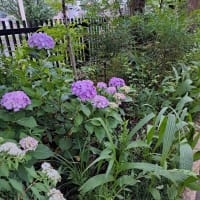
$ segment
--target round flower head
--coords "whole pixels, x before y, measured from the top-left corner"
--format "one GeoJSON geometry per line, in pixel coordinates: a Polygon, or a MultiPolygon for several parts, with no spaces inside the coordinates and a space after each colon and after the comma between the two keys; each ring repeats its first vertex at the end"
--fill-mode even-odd
{"type": "Polygon", "coordinates": [[[38,145],[38,141],[32,137],[28,136],[29,137],[26,137],[20,140],[19,144],[20,144],[22,148],[26,151],[32,150],[36,150],[36,149],[38,145]]]}
{"type": "Polygon", "coordinates": [[[110,102],[109,105],[110,107],[114,109],[119,107],[119,105],[114,102],[110,102]]]}
{"type": "Polygon", "coordinates": [[[9,155],[14,156],[18,156],[16,157],[20,156],[24,156],[25,154],[25,152],[20,149],[15,143],[11,142],[5,142],[4,144],[0,145],[0,153],[3,152],[5,152],[9,155]]]}
{"type": "Polygon", "coordinates": [[[94,83],[90,80],[84,80],[80,81],[77,81],[73,83],[71,88],[72,94],[76,95],[77,96],[83,101],[85,101],[93,99],[96,95],[97,94],[96,89],[94,86],[94,83]]]}
{"type": "Polygon", "coordinates": [[[122,93],[115,93],[114,96],[115,100],[125,100],[126,98],[126,96],[122,93]]]}
{"type": "Polygon", "coordinates": [[[42,170],[47,170],[51,168],[53,168],[50,163],[46,162],[44,162],[44,164],[43,162],[41,166],[42,170]]]}
{"type": "Polygon", "coordinates": [[[122,101],[126,99],[126,96],[122,93],[115,93],[113,97],[115,98],[117,104],[121,104],[121,100],[122,101]]]}
{"type": "Polygon", "coordinates": [[[29,97],[22,91],[12,91],[14,92],[9,92],[4,94],[0,102],[0,104],[8,110],[14,110],[14,112],[16,112],[20,110],[20,109],[24,109],[27,106],[31,104],[31,101],[29,97]]]}
{"type": "Polygon", "coordinates": [[[109,86],[120,87],[125,86],[125,81],[123,79],[115,77],[112,77],[109,82],[109,86]]]}
{"type": "Polygon", "coordinates": [[[41,165],[42,169],[42,171],[45,175],[46,173],[46,176],[56,184],[57,184],[57,182],[61,181],[61,177],[57,170],[53,169],[53,167],[48,163],[46,162],[41,165]]]}
{"type": "Polygon", "coordinates": [[[60,191],[61,190],[58,190],[54,188],[52,188],[49,192],[48,194],[49,198],[49,200],[66,200],[63,195],[60,191]]]}
{"type": "Polygon", "coordinates": [[[103,82],[98,82],[97,84],[97,88],[102,89],[107,88],[107,84],[103,82]]]}
{"type": "Polygon", "coordinates": [[[108,94],[112,94],[116,93],[117,89],[116,91],[116,87],[108,87],[107,89],[106,87],[106,91],[108,94]]]}
{"type": "Polygon", "coordinates": [[[92,100],[93,101],[91,101],[94,107],[100,108],[104,108],[108,106],[109,104],[109,102],[106,97],[100,95],[96,95],[92,100]]]}
{"type": "Polygon", "coordinates": [[[126,94],[130,92],[130,87],[125,85],[126,86],[120,87],[120,90],[125,92],[126,94]]]}
{"type": "Polygon", "coordinates": [[[29,47],[35,47],[39,49],[50,49],[54,48],[55,43],[54,42],[54,41],[52,37],[47,35],[46,33],[38,32],[40,33],[35,33],[30,36],[28,40],[28,43],[29,47]]]}

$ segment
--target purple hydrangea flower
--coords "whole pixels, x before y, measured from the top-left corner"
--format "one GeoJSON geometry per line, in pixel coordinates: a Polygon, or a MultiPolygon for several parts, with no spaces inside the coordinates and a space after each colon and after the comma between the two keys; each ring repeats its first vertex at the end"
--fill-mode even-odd
{"type": "Polygon", "coordinates": [[[112,77],[109,82],[109,86],[120,87],[125,86],[125,81],[123,79],[115,77],[112,77]]]}
{"type": "Polygon", "coordinates": [[[116,93],[117,89],[116,91],[116,87],[108,87],[106,90],[106,91],[108,94],[112,94],[116,93]]]}
{"type": "Polygon", "coordinates": [[[50,49],[54,48],[55,43],[54,42],[53,38],[45,33],[44,33],[38,32],[40,33],[35,33],[30,36],[32,37],[29,37],[28,42],[29,47],[35,47],[39,49],[50,49]]]}
{"type": "Polygon", "coordinates": [[[107,84],[103,82],[98,82],[97,84],[97,88],[98,88],[102,89],[107,88],[107,84]]]}
{"type": "Polygon", "coordinates": [[[0,102],[0,104],[8,110],[14,110],[14,112],[16,112],[20,110],[20,109],[24,109],[27,106],[31,104],[31,101],[29,97],[22,91],[12,91],[14,92],[9,92],[4,94],[0,102]]]}
{"type": "Polygon", "coordinates": [[[103,96],[99,95],[97,95],[91,100],[93,101],[91,101],[94,107],[100,108],[104,108],[108,106],[109,106],[109,102],[107,98],[103,96]]]}
{"type": "Polygon", "coordinates": [[[96,89],[94,86],[94,83],[90,80],[84,80],[80,81],[77,81],[73,83],[71,88],[72,94],[76,95],[77,96],[83,101],[85,101],[93,99],[96,95],[97,94],[96,89]]]}
{"type": "Polygon", "coordinates": [[[33,150],[31,151],[36,150],[37,146],[38,146],[38,142],[35,138],[28,136],[26,137],[21,139],[19,143],[24,150],[26,151],[33,150]]]}

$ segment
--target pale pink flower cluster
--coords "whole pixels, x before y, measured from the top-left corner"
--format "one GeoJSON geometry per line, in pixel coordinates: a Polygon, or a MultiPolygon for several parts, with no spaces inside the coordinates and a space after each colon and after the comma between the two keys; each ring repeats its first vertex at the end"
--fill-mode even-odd
{"type": "Polygon", "coordinates": [[[57,170],[53,169],[53,168],[50,163],[46,162],[45,162],[41,165],[42,171],[45,175],[46,173],[46,176],[56,184],[57,184],[57,182],[61,181],[61,177],[57,170]]]}
{"type": "Polygon", "coordinates": [[[26,137],[21,139],[19,143],[24,150],[25,151],[32,151],[36,150],[36,149],[38,145],[38,141],[34,138],[29,136],[26,137]]]}
{"type": "Polygon", "coordinates": [[[49,194],[48,192],[49,200],[66,200],[63,195],[60,191],[60,190],[55,189],[57,188],[52,188],[49,192],[49,194]]]}

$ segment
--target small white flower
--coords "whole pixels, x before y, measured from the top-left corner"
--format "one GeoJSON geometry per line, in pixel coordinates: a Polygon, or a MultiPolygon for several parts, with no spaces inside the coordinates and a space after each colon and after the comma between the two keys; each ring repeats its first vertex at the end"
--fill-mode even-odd
{"type": "Polygon", "coordinates": [[[57,182],[61,181],[61,177],[57,170],[53,169],[53,168],[50,163],[46,162],[45,162],[41,165],[42,169],[42,172],[47,175],[47,177],[53,181],[54,181],[55,184],[57,184],[57,182]]]}
{"type": "Polygon", "coordinates": [[[49,200],[67,200],[62,196],[64,195],[60,192],[61,191],[56,189],[54,188],[50,190],[48,194],[49,198],[49,200]]]}
{"type": "Polygon", "coordinates": [[[43,170],[46,170],[52,168],[51,164],[47,162],[44,162],[44,164],[43,162],[41,166],[43,170]]]}
{"type": "Polygon", "coordinates": [[[5,142],[4,144],[0,145],[0,152],[5,152],[10,155],[13,156],[24,156],[25,154],[25,152],[20,149],[15,143],[11,142],[5,142]]]}

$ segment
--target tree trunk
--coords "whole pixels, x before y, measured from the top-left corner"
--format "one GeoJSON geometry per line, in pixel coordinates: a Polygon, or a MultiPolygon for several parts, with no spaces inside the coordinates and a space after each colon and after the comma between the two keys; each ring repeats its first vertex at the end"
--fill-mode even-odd
{"type": "Polygon", "coordinates": [[[136,13],[143,13],[144,12],[145,4],[145,0],[130,0],[129,3],[130,15],[134,15],[136,13]]]}

